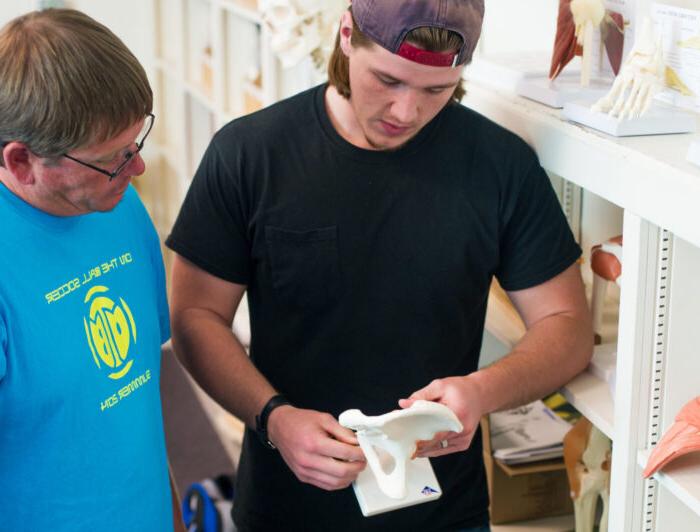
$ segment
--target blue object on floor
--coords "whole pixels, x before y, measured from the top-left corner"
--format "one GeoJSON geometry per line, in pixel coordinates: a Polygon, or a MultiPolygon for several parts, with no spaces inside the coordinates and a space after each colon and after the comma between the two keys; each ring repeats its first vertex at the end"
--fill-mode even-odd
{"type": "Polygon", "coordinates": [[[234,532],[235,530],[230,514],[233,502],[233,487],[231,475],[219,475],[218,477],[205,479],[197,483],[193,483],[187,490],[182,502],[182,514],[188,532],[234,532]]]}

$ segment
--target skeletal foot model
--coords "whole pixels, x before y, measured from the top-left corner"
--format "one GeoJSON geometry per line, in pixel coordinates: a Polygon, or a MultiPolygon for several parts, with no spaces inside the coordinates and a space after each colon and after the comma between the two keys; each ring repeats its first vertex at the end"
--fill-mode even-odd
{"type": "Polygon", "coordinates": [[[422,440],[431,440],[437,432],[460,432],[464,429],[456,415],[446,406],[434,402],[418,400],[411,407],[401,410],[397,410],[378,416],[365,416],[360,410],[354,409],[343,412],[339,417],[340,424],[357,432],[357,438],[380,488],[383,493],[394,499],[403,499],[406,495],[406,464],[413,456],[416,450],[416,442],[422,440]],[[390,473],[385,472],[375,447],[389,453],[393,459],[393,468],[390,473]]]}
{"type": "Polygon", "coordinates": [[[654,38],[650,19],[646,17],[639,37],[624,64],[609,93],[593,105],[592,110],[605,113],[620,120],[636,118],[645,114],[649,108],[655,94],[660,91],[663,86],[665,74],[665,68],[662,49],[660,42],[654,38]]]}

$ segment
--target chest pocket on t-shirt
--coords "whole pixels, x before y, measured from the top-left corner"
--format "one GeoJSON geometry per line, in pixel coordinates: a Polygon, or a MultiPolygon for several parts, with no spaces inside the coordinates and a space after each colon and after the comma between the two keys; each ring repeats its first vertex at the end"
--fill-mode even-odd
{"type": "Polygon", "coordinates": [[[294,307],[308,309],[320,309],[336,301],[340,290],[340,273],[336,226],[302,231],[283,229],[266,225],[265,232],[269,255],[273,285],[282,302],[294,307]]]}

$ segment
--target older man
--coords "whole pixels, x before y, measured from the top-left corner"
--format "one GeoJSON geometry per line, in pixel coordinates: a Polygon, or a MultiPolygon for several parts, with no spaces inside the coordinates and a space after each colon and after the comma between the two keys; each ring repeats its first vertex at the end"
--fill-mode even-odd
{"type": "Polygon", "coordinates": [[[0,32],[0,466],[0,513],[3,530],[62,531],[173,530],[175,501],[171,498],[159,393],[160,347],[170,336],[163,268],[158,236],[130,181],[144,172],[144,163],[139,153],[153,124],[152,93],[143,68],[121,41],[105,27],[78,11],[54,9],[26,14],[8,23],[0,32]]]}

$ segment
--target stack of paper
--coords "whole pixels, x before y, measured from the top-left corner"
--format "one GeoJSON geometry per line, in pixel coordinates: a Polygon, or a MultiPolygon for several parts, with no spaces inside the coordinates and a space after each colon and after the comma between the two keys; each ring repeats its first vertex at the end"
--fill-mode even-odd
{"type": "Polygon", "coordinates": [[[496,413],[490,415],[490,431],[491,443],[494,457],[508,464],[522,463],[561,457],[563,452],[563,437],[571,429],[571,425],[560,418],[540,400],[534,402],[515,409],[496,413]]]}

